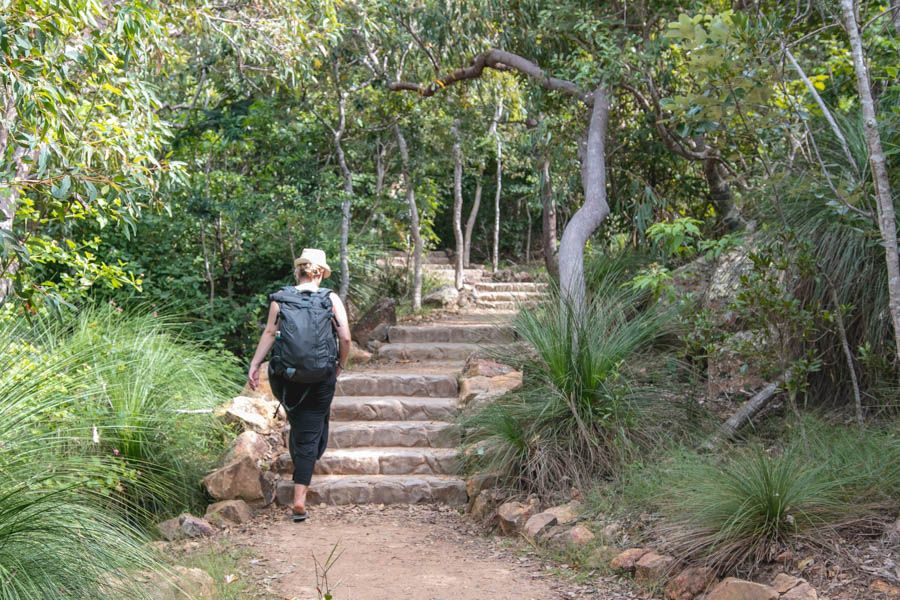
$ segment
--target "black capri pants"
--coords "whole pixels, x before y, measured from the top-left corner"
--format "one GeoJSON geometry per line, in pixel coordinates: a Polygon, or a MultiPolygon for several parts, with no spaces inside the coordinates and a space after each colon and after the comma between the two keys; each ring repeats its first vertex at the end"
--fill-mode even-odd
{"type": "Polygon", "coordinates": [[[331,404],[334,396],[337,376],[335,374],[323,381],[312,383],[302,383],[286,381],[280,381],[278,387],[283,387],[280,396],[285,407],[290,425],[289,449],[293,464],[293,483],[309,486],[316,461],[324,454],[328,441],[331,404]]]}

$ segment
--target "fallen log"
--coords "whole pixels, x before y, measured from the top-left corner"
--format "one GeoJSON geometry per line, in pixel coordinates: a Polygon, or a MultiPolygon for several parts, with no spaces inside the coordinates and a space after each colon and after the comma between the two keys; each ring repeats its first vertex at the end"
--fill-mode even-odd
{"type": "Polygon", "coordinates": [[[720,443],[734,437],[739,430],[764,409],[780,390],[781,386],[790,374],[784,374],[766,385],[758,391],[721,425],[712,438],[704,444],[704,448],[712,450],[720,443]]]}

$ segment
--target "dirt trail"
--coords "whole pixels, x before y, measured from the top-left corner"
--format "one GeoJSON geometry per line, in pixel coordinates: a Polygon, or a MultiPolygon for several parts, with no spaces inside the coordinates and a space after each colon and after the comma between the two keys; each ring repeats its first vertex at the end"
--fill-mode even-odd
{"type": "Polygon", "coordinates": [[[268,512],[248,525],[227,535],[228,543],[252,556],[246,575],[255,580],[268,598],[310,600],[316,599],[316,572],[313,556],[322,564],[336,545],[342,554],[327,575],[335,600],[518,600],[568,598],[616,599],[633,597],[610,580],[610,591],[599,592],[594,586],[581,586],[561,580],[548,565],[522,551],[525,547],[505,540],[484,536],[475,525],[449,506],[399,505],[395,506],[324,506],[311,509],[311,520],[303,524],[292,524],[281,511],[268,512]]]}

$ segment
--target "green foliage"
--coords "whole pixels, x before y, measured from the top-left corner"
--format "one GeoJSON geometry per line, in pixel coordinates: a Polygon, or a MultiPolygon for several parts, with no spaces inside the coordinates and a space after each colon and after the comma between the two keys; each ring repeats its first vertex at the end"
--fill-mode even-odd
{"type": "Polygon", "coordinates": [[[674,300],[674,291],[672,287],[672,276],[667,268],[656,263],[652,263],[648,268],[642,270],[629,281],[627,285],[637,292],[642,292],[649,293],[654,299],[658,299],[664,296],[669,300],[674,300]]]}
{"type": "Polygon", "coordinates": [[[650,226],[646,232],[651,241],[657,245],[665,257],[680,257],[689,256],[695,253],[697,241],[703,237],[699,227],[702,223],[699,219],[687,217],[681,217],[668,222],[659,222],[650,226]]]}
{"type": "Polygon", "coordinates": [[[592,478],[615,472],[640,441],[643,422],[641,415],[647,400],[632,384],[629,364],[665,332],[666,314],[657,311],[635,312],[636,293],[608,282],[604,287],[595,289],[593,298],[585,307],[571,307],[554,298],[537,308],[522,310],[513,322],[516,332],[534,351],[506,359],[520,365],[525,374],[525,388],[479,409],[465,418],[466,439],[479,466],[491,472],[496,472],[525,489],[548,493],[565,489],[573,484],[584,488],[592,478]]]}

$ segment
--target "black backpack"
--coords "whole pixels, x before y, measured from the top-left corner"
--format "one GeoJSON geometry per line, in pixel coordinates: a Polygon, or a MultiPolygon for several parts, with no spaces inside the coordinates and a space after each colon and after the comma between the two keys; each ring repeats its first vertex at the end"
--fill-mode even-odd
{"type": "Polygon", "coordinates": [[[276,322],[277,330],[269,366],[270,373],[287,381],[307,383],[324,381],[334,375],[338,358],[338,349],[332,301],[330,297],[331,289],[321,288],[315,292],[298,290],[293,287],[286,287],[270,296],[270,301],[277,302],[280,308],[276,322]]]}

